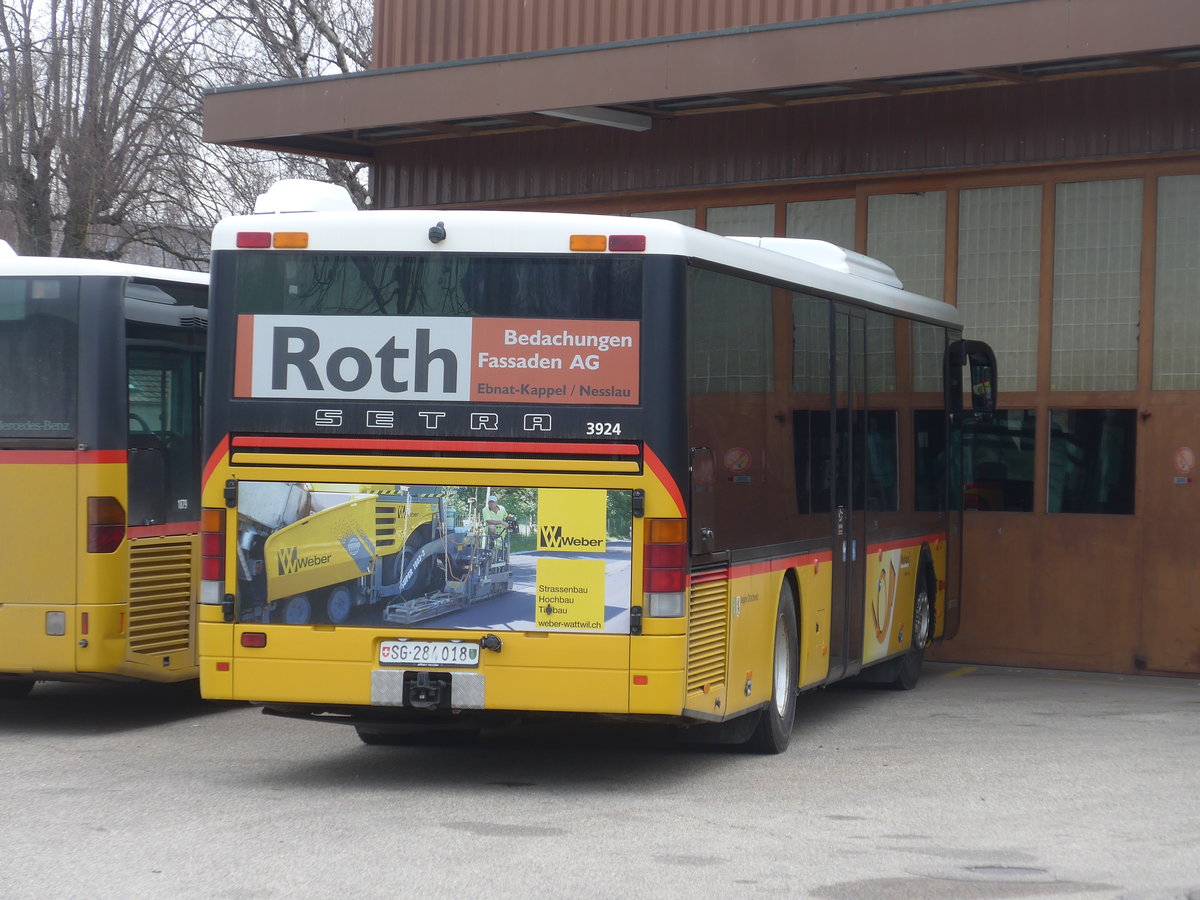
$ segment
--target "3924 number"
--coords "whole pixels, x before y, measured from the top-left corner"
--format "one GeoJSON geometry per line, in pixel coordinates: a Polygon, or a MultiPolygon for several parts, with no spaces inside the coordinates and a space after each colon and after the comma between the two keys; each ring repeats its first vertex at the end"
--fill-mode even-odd
{"type": "Polygon", "coordinates": [[[621,427],[620,423],[610,422],[588,422],[586,425],[586,434],[589,436],[619,436],[621,433],[621,427]]]}

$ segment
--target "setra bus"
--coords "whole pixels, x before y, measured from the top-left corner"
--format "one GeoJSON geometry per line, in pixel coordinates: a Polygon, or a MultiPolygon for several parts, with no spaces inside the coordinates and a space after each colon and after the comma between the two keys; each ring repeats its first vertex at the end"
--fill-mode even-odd
{"type": "Polygon", "coordinates": [[[994,407],[995,359],[985,345],[964,341],[954,307],[904,291],[890,268],[823,242],[721,237],[660,220],[549,213],[354,209],[346,198],[289,181],[261,196],[255,214],[224,219],[214,230],[210,389],[205,424],[201,687],[204,697],[256,701],[270,713],[352,724],[366,743],[401,743],[418,730],[477,729],[529,714],[584,713],[679,724],[705,739],[744,743],[770,753],[786,748],[799,692],[855,676],[913,687],[928,643],[954,635],[959,615],[961,496],[957,463],[966,365],[979,415],[994,407]]]}
{"type": "Polygon", "coordinates": [[[6,513],[0,520],[0,698],[23,698],[38,680],[134,679],[171,683],[197,677],[195,606],[199,583],[200,404],[207,311],[206,274],[96,260],[18,256],[4,243],[0,247],[0,488],[6,513]]]}

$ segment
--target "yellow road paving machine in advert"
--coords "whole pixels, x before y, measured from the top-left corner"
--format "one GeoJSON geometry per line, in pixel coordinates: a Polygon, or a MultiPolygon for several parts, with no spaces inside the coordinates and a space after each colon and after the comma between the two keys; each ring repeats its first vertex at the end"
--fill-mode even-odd
{"type": "Polygon", "coordinates": [[[426,486],[348,487],[343,485],[313,486],[292,483],[254,485],[240,507],[239,567],[244,590],[260,600],[254,613],[264,622],[345,624],[359,607],[384,605],[382,620],[398,624],[411,624],[466,608],[472,604],[507,592],[510,587],[508,524],[491,535],[487,527],[470,517],[459,525],[454,509],[447,509],[443,489],[426,486]]]}

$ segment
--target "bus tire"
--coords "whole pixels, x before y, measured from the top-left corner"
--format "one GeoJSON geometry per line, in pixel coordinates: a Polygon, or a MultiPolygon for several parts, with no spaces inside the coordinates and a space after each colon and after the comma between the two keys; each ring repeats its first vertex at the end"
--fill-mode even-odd
{"type": "Polygon", "coordinates": [[[28,696],[34,686],[35,680],[31,678],[15,677],[2,677],[0,681],[0,700],[20,700],[28,696]]]}
{"type": "Polygon", "coordinates": [[[779,754],[787,749],[793,727],[797,700],[799,659],[797,614],[794,590],[786,580],[780,593],[776,608],[772,658],[771,701],[759,712],[759,721],[747,744],[748,749],[765,754],[779,754]]]}
{"type": "Polygon", "coordinates": [[[344,584],[334,585],[326,599],[326,617],[331,624],[340,625],[347,621],[354,607],[354,594],[352,589],[344,584]]]}
{"type": "Polygon", "coordinates": [[[391,730],[374,728],[367,726],[355,726],[356,733],[363,744],[370,746],[440,746],[444,747],[468,745],[475,742],[480,736],[480,730],[471,728],[407,730],[391,730]]]}
{"type": "Polygon", "coordinates": [[[933,603],[931,567],[923,562],[915,590],[913,605],[913,618],[910,649],[899,660],[896,675],[890,686],[897,690],[911,690],[915,688],[920,678],[925,652],[931,641],[933,629],[933,603]]]}

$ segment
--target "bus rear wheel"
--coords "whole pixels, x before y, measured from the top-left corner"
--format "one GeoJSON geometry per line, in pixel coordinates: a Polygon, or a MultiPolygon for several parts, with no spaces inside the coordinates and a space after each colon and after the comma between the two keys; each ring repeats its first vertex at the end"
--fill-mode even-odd
{"type": "Polygon", "coordinates": [[[355,730],[362,743],[369,746],[460,746],[474,743],[480,736],[480,729],[470,728],[394,730],[375,728],[368,726],[356,726],[355,730]]]}
{"type": "Polygon", "coordinates": [[[0,678],[0,700],[19,700],[25,698],[31,691],[35,682],[32,678],[15,677],[11,678],[0,678]]]}
{"type": "Polygon", "coordinates": [[[773,649],[771,700],[760,712],[758,723],[747,745],[749,749],[760,753],[777,754],[787,750],[794,722],[798,687],[798,626],[794,590],[786,581],[779,596],[776,610],[773,649]]]}

